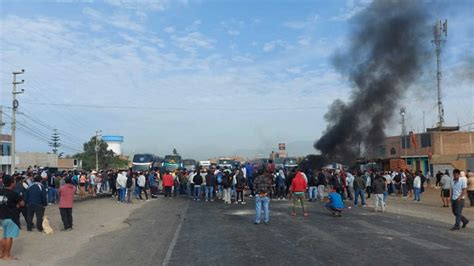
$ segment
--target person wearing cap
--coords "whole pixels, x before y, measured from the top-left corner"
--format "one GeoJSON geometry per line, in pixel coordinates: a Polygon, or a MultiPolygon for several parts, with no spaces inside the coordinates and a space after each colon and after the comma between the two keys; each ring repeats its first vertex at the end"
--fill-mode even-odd
{"type": "Polygon", "coordinates": [[[96,183],[97,179],[96,174],[98,173],[94,170],[95,171],[92,171],[89,177],[89,193],[93,195],[95,198],[96,194],[96,183]]]}
{"type": "Polygon", "coordinates": [[[3,176],[3,183],[4,187],[0,191],[0,223],[2,227],[3,231],[3,236],[0,242],[0,247],[2,252],[0,255],[0,259],[7,260],[17,259],[11,255],[11,251],[13,244],[13,239],[18,237],[20,232],[20,213],[18,208],[24,206],[24,203],[21,197],[18,193],[14,191],[15,185],[14,179],[8,175],[3,176]]]}
{"type": "Polygon", "coordinates": [[[72,212],[74,196],[75,192],[75,188],[72,184],[72,179],[69,175],[65,179],[66,184],[59,188],[59,209],[62,221],[64,226],[64,230],[67,231],[72,230],[73,222],[72,212]]]}

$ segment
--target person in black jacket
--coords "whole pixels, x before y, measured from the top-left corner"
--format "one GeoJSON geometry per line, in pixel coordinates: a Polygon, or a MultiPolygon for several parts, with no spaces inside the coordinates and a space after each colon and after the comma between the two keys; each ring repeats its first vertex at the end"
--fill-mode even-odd
{"type": "Polygon", "coordinates": [[[245,188],[246,188],[247,184],[246,179],[244,176],[242,171],[241,170],[237,170],[236,179],[236,184],[237,198],[237,202],[239,202],[242,204],[246,204],[246,202],[244,200],[244,196],[243,196],[245,188]]]}
{"type": "Polygon", "coordinates": [[[314,171],[311,169],[309,169],[306,174],[307,176],[308,188],[309,186],[308,195],[308,201],[312,202],[310,201],[316,200],[317,194],[317,178],[315,175],[314,171]]]}
{"type": "Polygon", "coordinates": [[[213,195],[216,184],[216,178],[213,172],[209,170],[205,177],[206,181],[206,201],[214,201],[214,199],[213,195]]]}
{"type": "Polygon", "coordinates": [[[325,174],[321,171],[319,171],[317,177],[317,185],[318,187],[316,199],[317,201],[318,199],[322,201],[324,200],[324,191],[327,185],[327,182],[325,174]]]}
{"type": "Polygon", "coordinates": [[[201,187],[202,182],[203,184],[203,179],[199,170],[195,172],[197,173],[196,174],[193,179],[194,187],[194,200],[196,201],[200,201],[201,187]]]}
{"type": "Polygon", "coordinates": [[[40,175],[36,175],[34,179],[35,182],[26,190],[25,197],[25,201],[27,208],[27,230],[31,232],[33,225],[32,220],[33,222],[33,216],[36,215],[36,226],[39,232],[43,231],[42,223],[45,210],[45,206],[47,206],[47,199],[46,190],[43,184],[41,184],[42,178],[40,175]]]}

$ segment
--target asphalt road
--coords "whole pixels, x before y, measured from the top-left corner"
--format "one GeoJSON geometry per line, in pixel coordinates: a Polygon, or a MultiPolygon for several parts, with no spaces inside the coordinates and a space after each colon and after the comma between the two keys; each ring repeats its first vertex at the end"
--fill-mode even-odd
{"type": "Polygon", "coordinates": [[[353,264],[374,265],[412,265],[421,264],[444,265],[472,265],[474,258],[472,251],[474,244],[474,230],[469,227],[459,232],[449,232],[450,225],[429,220],[388,213],[373,213],[369,209],[353,208],[344,212],[342,217],[332,217],[323,207],[321,203],[310,203],[310,217],[302,217],[301,212],[296,218],[289,215],[290,207],[289,202],[271,201],[271,220],[269,225],[253,225],[254,201],[248,201],[248,205],[236,205],[226,206],[221,202],[194,202],[181,198],[168,200],[161,198],[147,204],[132,215],[129,219],[130,227],[119,231],[96,237],[74,257],[60,263],[71,265],[258,265],[345,265],[353,264]]]}

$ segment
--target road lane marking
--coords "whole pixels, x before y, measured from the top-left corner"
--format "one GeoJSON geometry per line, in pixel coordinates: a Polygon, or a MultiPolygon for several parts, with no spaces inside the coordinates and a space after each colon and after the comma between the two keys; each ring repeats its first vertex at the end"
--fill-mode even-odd
{"type": "Polygon", "coordinates": [[[187,203],[179,220],[179,223],[172,240],[168,249],[165,257],[162,263],[162,266],[166,266],[168,265],[170,261],[179,236],[181,229],[185,219],[185,215],[186,215],[189,204],[190,203],[187,203]]]}

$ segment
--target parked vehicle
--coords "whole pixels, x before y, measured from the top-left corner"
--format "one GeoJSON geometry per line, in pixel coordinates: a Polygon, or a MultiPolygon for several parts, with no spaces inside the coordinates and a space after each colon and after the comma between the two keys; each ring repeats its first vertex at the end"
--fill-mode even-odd
{"type": "Polygon", "coordinates": [[[183,163],[180,155],[166,155],[163,162],[162,167],[164,171],[174,171],[180,168],[183,168],[183,163]]]}
{"type": "Polygon", "coordinates": [[[188,171],[194,171],[196,168],[196,161],[193,159],[184,159],[183,162],[183,167],[188,171]]]}

